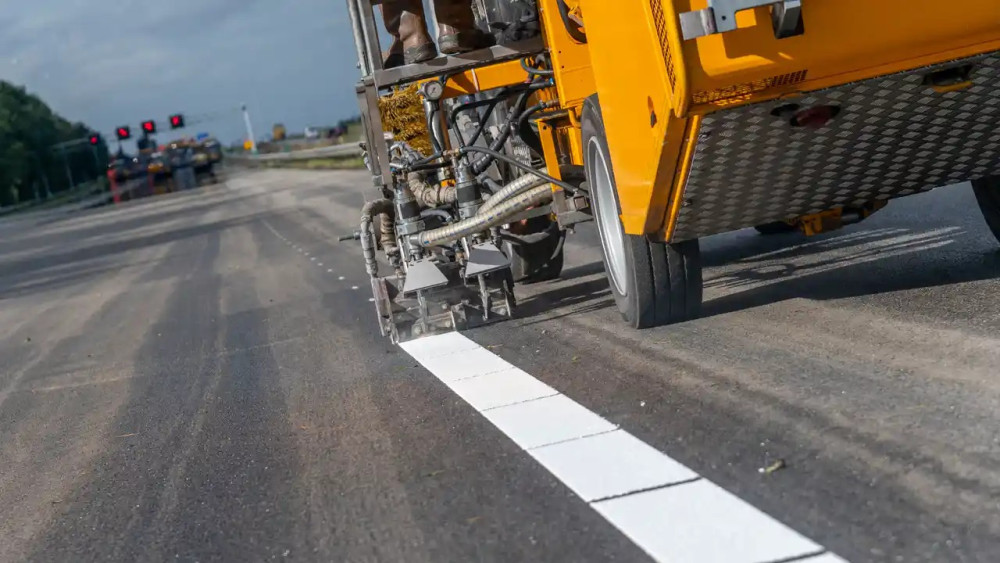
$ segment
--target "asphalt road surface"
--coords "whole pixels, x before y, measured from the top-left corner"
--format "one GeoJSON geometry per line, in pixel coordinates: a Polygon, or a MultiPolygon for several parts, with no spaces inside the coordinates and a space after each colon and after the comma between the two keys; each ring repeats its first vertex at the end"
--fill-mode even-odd
{"type": "MultiPolygon", "coordinates": [[[[226,184],[101,210],[0,220],[0,561],[645,561],[648,554],[411,356],[378,335],[357,243],[332,242],[354,229],[367,182],[360,172],[269,171],[235,174],[226,184]]],[[[838,556],[851,561],[1000,561],[1000,255],[967,186],[956,186],[895,202],[864,223],[810,239],[795,234],[766,237],[745,231],[703,240],[706,289],[705,318],[673,327],[637,332],[623,328],[609,295],[592,226],[582,226],[569,242],[564,280],[520,287],[518,319],[465,333],[469,339],[829,551],[802,560],[838,556]]]]}

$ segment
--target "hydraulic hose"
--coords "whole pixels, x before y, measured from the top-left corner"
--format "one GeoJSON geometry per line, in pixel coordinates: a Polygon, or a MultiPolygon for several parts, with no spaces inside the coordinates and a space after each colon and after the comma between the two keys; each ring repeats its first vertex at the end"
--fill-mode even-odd
{"type": "MultiPolygon", "coordinates": [[[[373,220],[376,215],[385,215],[391,218],[395,215],[392,201],[388,199],[378,199],[366,203],[362,209],[362,216],[360,224],[360,241],[365,262],[366,270],[370,277],[376,277],[378,268],[375,253],[375,246],[372,229],[373,220]]],[[[384,236],[385,232],[380,221],[380,236],[384,236]]]]}
{"type": "MultiPolygon", "coordinates": [[[[509,198],[535,187],[541,185],[549,183],[544,178],[531,174],[526,174],[512,181],[497,191],[483,203],[478,212],[479,215],[487,214],[498,205],[509,198]]],[[[547,169],[543,168],[539,172],[546,173],[547,169]]]]}
{"type": "Polygon", "coordinates": [[[448,186],[434,185],[424,180],[422,173],[412,172],[407,177],[407,181],[410,189],[419,203],[424,207],[432,208],[447,204],[455,203],[457,200],[457,188],[453,185],[448,186]]]}
{"type": "Polygon", "coordinates": [[[552,201],[552,192],[548,185],[541,185],[521,193],[497,205],[488,213],[475,216],[447,226],[421,233],[418,238],[418,243],[425,247],[444,244],[503,224],[512,216],[522,211],[552,201]]]}

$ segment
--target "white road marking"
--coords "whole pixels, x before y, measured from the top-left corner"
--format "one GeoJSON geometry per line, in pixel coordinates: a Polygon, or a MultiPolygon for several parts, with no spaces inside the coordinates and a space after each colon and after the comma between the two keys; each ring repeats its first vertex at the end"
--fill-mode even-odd
{"type": "Polygon", "coordinates": [[[353,290],[357,290],[358,288],[358,286],[352,286],[351,289],[353,290]]]}
{"type": "Polygon", "coordinates": [[[317,265],[318,267],[322,267],[323,265],[323,263],[322,262],[318,262],[317,265]]]}
{"type": "Polygon", "coordinates": [[[658,561],[683,561],[714,562],[796,560],[811,563],[843,563],[843,559],[700,476],[695,472],[457,332],[409,341],[400,345],[410,355],[652,557],[658,561]]]}
{"type": "Polygon", "coordinates": [[[340,276],[339,275],[338,280],[342,280],[341,281],[345,279],[345,277],[344,276],[340,276]]]}
{"type": "Polygon", "coordinates": [[[332,269],[328,269],[327,271],[328,273],[332,273],[333,271],[332,269]]]}
{"type": "Polygon", "coordinates": [[[311,257],[310,259],[311,261],[315,261],[316,259],[315,257],[311,257]]]}

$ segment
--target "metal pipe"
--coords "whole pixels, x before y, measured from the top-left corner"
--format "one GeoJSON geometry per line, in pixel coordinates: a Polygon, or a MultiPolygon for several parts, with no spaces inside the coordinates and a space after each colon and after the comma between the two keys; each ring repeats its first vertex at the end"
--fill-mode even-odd
{"type": "MultiPolygon", "coordinates": [[[[507,199],[537,186],[549,183],[544,178],[531,174],[526,174],[510,182],[492,195],[483,203],[478,213],[485,214],[507,199]]],[[[547,172],[546,167],[538,170],[543,173],[547,172]]]]}
{"type": "Polygon", "coordinates": [[[431,208],[456,202],[457,198],[457,190],[455,185],[436,185],[426,181],[422,178],[423,174],[412,172],[406,177],[411,191],[416,199],[422,206],[431,208]]]}
{"type": "Polygon", "coordinates": [[[488,213],[472,217],[447,226],[421,233],[418,237],[418,243],[424,247],[444,244],[503,224],[512,216],[526,209],[549,202],[552,198],[552,191],[546,184],[531,189],[505,201],[496,206],[488,213]]]}
{"type": "Polygon", "coordinates": [[[371,66],[368,60],[364,46],[365,45],[364,38],[359,15],[357,0],[347,0],[349,15],[358,58],[358,66],[363,76],[367,76],[371,74],[371,66]]]}
{"type": "Polygon", "coordinates": [[[392,201],[388,199],[378,199],[366,203],[362,209],[362,216],[360,224],[360,241],[365,262],[366,270],[370,277],[376,277],[378,269],[375,253],[375,248],[374,235],[372,229],[373,220],[376,215],[388,214],[390,217],[396,215],[392,201]]]}

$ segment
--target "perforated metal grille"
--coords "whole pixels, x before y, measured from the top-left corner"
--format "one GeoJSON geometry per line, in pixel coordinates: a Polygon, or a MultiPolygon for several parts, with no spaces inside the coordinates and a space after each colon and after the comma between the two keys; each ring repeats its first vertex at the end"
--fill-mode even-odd
{"type": "Polygon", "coordinates": [[[773,109],[790,101],[767,102],[718,111],[704,119],[673,238],[675,242],[877,199],[890,199],[970,179],[1000,174],[1000,52],[989,55],[835,87],[792,100],[803,109],[829,103],[842,108],[838,117],[820,129],[791,126],[789,118],[772,115],[773,109]],[[971,77],[975,85],[965,90],[939,94],[923,83],[928,72],[975,62],[971,77]]]}
{"type": "Polygon", "coordinates": [[[671,88],[674,89],[676,80],[674,63],[671,50],[669,46],[666,21],[661,2],[661,0],[650,0],[651,11],[657,31],[660,44],[671,88]]]}
{"type": "Polygon", "coordinates": [[[744,98],[752,94],[774,88],[803,82],[808,74],[806,70],[796,72],[767,78],[751,82],[734,85],[726,88],[706,91],[698,91],[693,94],[692,99],[695,104],[715,103],[723,100],[744,98]]]}

